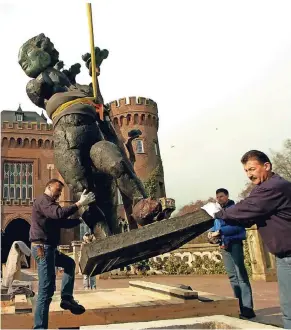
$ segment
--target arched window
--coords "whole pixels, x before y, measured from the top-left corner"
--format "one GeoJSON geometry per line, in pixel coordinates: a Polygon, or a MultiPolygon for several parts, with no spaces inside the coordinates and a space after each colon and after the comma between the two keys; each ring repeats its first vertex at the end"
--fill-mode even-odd
{"type": "Polygon", "coordinates": [[[9,147],[15,147],[16,146],[16,142],[14,138],[10,138],[9,145],[9,147]]]}
{"type": "Polygon", "coordinates": [[[141,120],[140,124],[143,124],[141,125],[145,124],[145,114],[142,114],[141,116],[141,120]]]}
{"type": "Polygon", "coordinates": [[[23,147],[26,148],[30,147],[29,146],[29,139],[27,138],[25,138],[23,143],[23,147]]]}
{"type": "Polygon", "coordinates": [[[16,147],[21,147],[22,145],[22,139],[20,138],[18,138],[16,142],[16,147]]]}
{"type": "Polygon", "coordinates": [[[33,139],[31,141],[31,148],[36,148],[36,141],[37,140],[33,139]]]}
{"type": "Polygon", "coordinates": [[[2,140],[2,147],[7,147],[8,145],[8,140],[5,136],[2,140]]]}
{"type": "Polygon", "coordinates": [[[152,126],[152,116],[150,115],[148,115],[147,122],[149,126],[152,126]]]}
{"type": "Polygon", "coordinates": [[[44,146],[46,149],[50,149],[50,141],[49,140],[45,140],[44,146]]]}
{"type": "Polygon", "coordinates": [[[114,126],[118,126],[118,119],[115,117],[113,120],[113,122],[114,126]]]}
{"type": "Polygon", "coordinates": [[[139,124],[138,119],[139,118],[138,114],[134,114],[134,123],[135,125],[139,124]]]}

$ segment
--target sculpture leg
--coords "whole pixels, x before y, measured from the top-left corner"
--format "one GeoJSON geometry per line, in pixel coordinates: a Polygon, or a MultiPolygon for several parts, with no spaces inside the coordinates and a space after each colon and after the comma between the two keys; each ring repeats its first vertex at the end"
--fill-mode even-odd
{"type": "Polygon", "coordinates": [[[107,174],[98,172],[93,166],[93,176],[95,184],[95,188],[94,190],[96,197],[97,202],[98,200],[98,205],[102,210],[104,212],[107,223],[112,234],[116,234],[120,232],[119,231],[117,216],[117,207],[115,199],[116,189],[116,183],[113,177],[107,174]]]}
{"type": "MultiPolygon", "coordinates": [[[[74,145],[73,141],[75,136],[82,142],[86,142],[86,130],[83,131],[84,136],[81,136],[79,131],[81,127],[64,127],[61,125],[56,128],[54,134],[55,146],[54,150],[55,156],[55,163],[59,172],[67,184],[72,190],[75,197],[79,198],[84,189],[95,192],[94,181],[91,165],[89,150],[86,152],[89,146],[82,145],[74,145]]],[[[80,214],[84,221],[94,233],[97,238],[102,237],[109,236],[111,232],[107,224],[107,222],[103,212],[98,206],[98,199],[97,199],[97,204],[90,205],[89,207],[80,209],[80,214]]]]}
{"type": "Polygon", "coordinates": [[[100,141],[93,145],[90,151],[90,156],[96,169],[101,172],[109,175],[113,177],[116,181],[119,189],[123,198],[125,210],[126,211],[129,223],[131,223],[131,229],[136,228],[135,223],[131,221],[131,218],[133,199],[135,193],[139,193],[145,199],[147,196],[143,186],[141,182],[136,175],[130,168],[127,161],[122,155],[118,147],[114,144],[110,142],[106,141],[100,141]]]}

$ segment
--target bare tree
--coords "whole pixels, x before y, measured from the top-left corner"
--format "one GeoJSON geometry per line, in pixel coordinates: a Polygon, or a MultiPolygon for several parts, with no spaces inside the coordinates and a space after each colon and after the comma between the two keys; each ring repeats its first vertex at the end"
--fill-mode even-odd
{"type": "Polygon", "coordinates": [[[179,210],[177,214],[177,216],[181,216],[186,214],[189,213],[196,211],[204,205],[209,202],[214,202],[216,201],[214,198],[210,197],[208,199],[203,201],[204,200],[198,200],[194,202],[188,203],[190,204],[185,205],[181,208],[179,210]]]}
{"type": "MultiPolygon", "coordinates": [[[[291,139],[287,139],[283,144],[283,148],[280,152],[276,152],[271,150],[271,159],[273,166],[273,171],[278,174],[285,178],[286,180],[291,181],[291,139]]],[[[245,199],[250,193],[254,187],[254,184],[251,182],[247,182],[249,183],[246,183],[245,187],[239,195],[239,199],[245,199]]]]}
{"type": "Polygon", "coordinates": [[[288,139],[284,142],[282,151],[278,152],[271,151],[272,155],[272,160],[274,172],[280,175],[286,179],[286,180],[291,181],[291,139],[288,139]]]}
{"type": "Polygon", "coordinates": [[[255,185],[251,182],[247,182],[245,185],[245,187],[239,195],[240,196],[238,196],[240,200],[245,199],[247,197],[248,197],[255,185]]]}

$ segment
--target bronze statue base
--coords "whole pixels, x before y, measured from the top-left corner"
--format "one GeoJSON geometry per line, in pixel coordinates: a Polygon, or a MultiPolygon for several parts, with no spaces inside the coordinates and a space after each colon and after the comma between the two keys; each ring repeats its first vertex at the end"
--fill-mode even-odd
{"type": "Polygon", "coordinates": [[[165,253],[172,251],[178,248],[211,228],[214,220],[203,210],[198,211],[181,216],[156,222],[134,230],[105,238],[83,246],[81,253],[80,263],[81,273],[92,276],[113,270],[122,267],[165,253]]]}

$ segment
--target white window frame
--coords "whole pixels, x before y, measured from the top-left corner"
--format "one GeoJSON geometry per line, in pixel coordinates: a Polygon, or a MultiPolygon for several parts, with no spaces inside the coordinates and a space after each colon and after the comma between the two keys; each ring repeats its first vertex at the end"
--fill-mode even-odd
{"type": "Polygon", "coordinates": [[[137,140],[136,141],[136,152],[137,154],[141,154],[144,153],[144,147],[143,140],[139,139],[137,140]]]}
{"type": "Polygon", "coordinates": [[[27,200],[25,199],[34,200],[34,188],[33,184],[34,180],[34,166],[33,162],[26,162],[16,161],[18,162],[10,161],[4,161],[3,166],[3,181],[2,194],[3,198],[8,200],[12,199],[16,199],[27,200]]]}
{"type": "Polygon", "coordinates": [[[23,121],[23,114],[16,114],[16,120],[19,121],[23,121]]]}
{"type": "Polygon", "coordinates": [[[159,153],[158,148],[159,150],[158,146],[158,143],[156,142],[154,142],[155,153],[158,157],[159,153]]]}
{"type": "Polygon", "coordinates": [[[117,205],[123,205],[123,202],[121,194],[119,189],[117,187],[117,205]]]}

